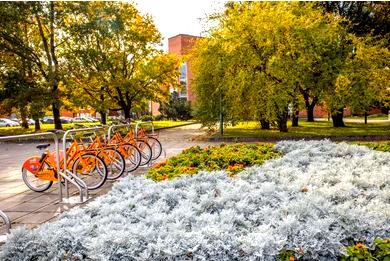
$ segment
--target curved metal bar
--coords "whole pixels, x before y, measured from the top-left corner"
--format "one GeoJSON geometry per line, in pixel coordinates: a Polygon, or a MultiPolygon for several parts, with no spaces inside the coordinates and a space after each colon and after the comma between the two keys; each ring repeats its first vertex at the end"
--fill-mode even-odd
{"type": "Polygon", "coordinates": [[[128,124],[111,125],[108,130],[108,140],[111,140],[112,134],[114,129],[127,127],[131,127],[131,123],[126,123],[128,124]]]}
{"type": "Polygon", "coordinates": [[[28,134],[20,135],[4,136],[0,137],[0,141],[5,141],[9,140],[22,139],[31,137],[46,136],[51,136],[57,138],[57,135],[55,133],[49,132],[43,132],[45,133],[28,134]]]}
{"type": "Polygon", "coordinates": [[[59,195],[60,203],[62,200],[62,193],[61,180],[61,176],[63,176],[60,170],[60,166],[59,147],[59,140],[56,134],[63,133],[65,132],[61,130],[53,130],[53,131],[42,133],[33,134],[17,135],[8,136],[0,137],[0,141],[13,140],[17,139],[21,139],[33,137],[46,136],[51,136],[54,140],[56,155],[56,164],[59,175],[58,174],[59,191],[59,195]]]}
{"type": "Polygon", "coordinates": [[[63,162],[63,173],[68,176],[65,180],[70,182],[78,188],[80,192],[80,201],[83,202],[83,194],[82,189],[85,189],[85,195],[87,200],[88,198],[88,189],[86,183],[78,177],[71,172],[67,170],[67,161],[66,144],[66,140],[67,136],[71,133],[81,132],[95,130],[103,129],[103,127],[93,127],[91,128],[73,129],[65,131],[63,138],[63,149],[64,153],[63,162]],[[69,178],[70,175],[71,178],[69,178]]]}
{"type": "Polygon", "coordinates": [[[135,133],[135,138],[138,138],[138,127],[143,124],[149,124],[147,123],[151,124],[152,128],[152,135],[154,135],[155,134],[154,125],[153,121],[148,121],[142,122],[143,121],[139,122],[136,124],[135,133]]]}
{"type": "Polygon", "coordinates": [[[11,222],[9,218],[4,212],[0,210],[0,216],[4,221],[6,228],[6,233],[10,233],[11,226],[11,222]]]}

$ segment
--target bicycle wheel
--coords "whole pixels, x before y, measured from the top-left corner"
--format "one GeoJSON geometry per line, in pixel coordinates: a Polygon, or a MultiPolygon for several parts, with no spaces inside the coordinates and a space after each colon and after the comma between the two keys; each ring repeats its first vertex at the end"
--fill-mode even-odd
{"type": "Polygon", "coordinates": [[[126,171],[129,172],[135,171],[140,165],[141,163],[141,154],[138,148],[135,146],[131,144],[125,144],[121,146],[121,148],[124,152],[125,155],[126,171]]]}
{"type": "Polygon", "coordinates": [[[141,154],[141,161],[140,166],[143,166],[147,164],[151,161],[152,157],[152,150],[150,146],[147,142],[141,140],[137,140],[137,146],[141,154]]]}
{"type": "Polygon", "coordinates": [[[72,169],[73,173],[75,174],[86,183],[88,190],[92,190],[97,189],[103,185],[107,178],[107,167],[103,160],[99,157],[91,153],[87,153],[79,156],[78,157],[73,164],[72,169]]]}
{"type": "Polygon", "coordinates": [[[105,148],[98,153],[98,156],[103,159],[107,167],[108,174],[107,175],[107,179],[110,180],[114,180],[118,178],[124,173],[126,165],[125,164],[125,160],[123,156],[116,149],[112,148],[105,148]]]}
{"type": "MultiPolygon", "coordinates": [[[[44,180],[40,179],[37,177],[31,172],[24,168],[22,168],[22,178],[25,184],[32,190],[36,192],[43,192],[50,188],[51,187],[53,182],[48,180],[44,180]]],[[[44,162],[42,168],[42,170],[48,170],[49,166],[48,164],[44,162]]]]}
{"type": "Polygon", "coordinates": [[[153,137],[147,137],[147,142],[150,146],[152,150],[152,160],[156,160],[157,159],[161,156],[162,152],[162,146],[159,140],[153,137]]]}

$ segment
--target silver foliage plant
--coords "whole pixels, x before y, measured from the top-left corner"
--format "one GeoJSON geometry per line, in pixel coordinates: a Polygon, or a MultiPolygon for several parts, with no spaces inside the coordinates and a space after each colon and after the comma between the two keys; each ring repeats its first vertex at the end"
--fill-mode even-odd
{"type": "Polygon", "coordinates": [[[293,249],[305,260],[336,260],[345,245],[359,239],[370,244],[377,237],[390,237],[390,153],[375,152],[364,147],[344,144],[336,144],[326,140],[319,141],[279,142],[275,148],[285,153],[283,157],[267,161],[261,166],[249,168],[236,177],[230,178],[222,171],[201,173],[192,177],[183,177],[175,180],[156,183],[142,177],[129,177],[116,184],[108,195],[99,198],[85,207],[71,210],[52,223],[45,224],[34,230],[20,229],[14,230],[8,241],[3,247],[0,256],[0,260],[277,260],[281,249],[293,249]]]}

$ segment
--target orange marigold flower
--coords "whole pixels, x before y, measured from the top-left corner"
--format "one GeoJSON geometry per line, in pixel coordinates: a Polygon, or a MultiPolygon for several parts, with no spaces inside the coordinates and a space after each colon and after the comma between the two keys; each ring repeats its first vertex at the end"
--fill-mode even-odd
{"type": "Polygon", "coordinates": [[[294,256],[290,256],[289,259],[289,261],[295,261],[295,260],[294,256]]]}
{"type": "Polygon", "coordinates": [[[362,243],[357,243],[355,246],[356,249],[361,249],[365,248],[365,245],[362,243]]]}
{"type": "Polygon", "coordinates": [[[156,167],[156,169],[166,165],[166,161],[162,161],[164,162],[157,163],[154,167],[155,169],[156,167]]]}

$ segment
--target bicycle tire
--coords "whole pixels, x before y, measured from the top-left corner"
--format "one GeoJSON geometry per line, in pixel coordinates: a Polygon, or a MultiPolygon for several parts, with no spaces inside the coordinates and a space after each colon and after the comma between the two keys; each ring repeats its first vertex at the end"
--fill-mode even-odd
{"type": "Polygon", "coordinates": [[[104,159],[107,169],[108,173],[107,174],[107,179],[109,180],[113,180],[117,179],[122,176],[125,171],[126,165],[126,164],[125,160],[123,156],[120,152],[113,148],[104,148],[104,149],[100,151],[97,155],[98,156],[103,159],[104,159]],[[109,154],[110,159],[108,160],[103,156],[102,158],[101,154],[104,152],[109,154]]]}
{"type": "Polygon", "coordinates": [[[162,152],[162,147],[161,143],[157,138],[151,137],[147,137],[147,142],[151,148],[152,150],[152,159],[153,161],[157,159],[161,156],[162,152]]]}
{"type": "Polygon", "coordinates": [[[100,188],[104,184],[107,179],[107,175],[108,173],[106,163],[105,165],[104,160],[92,153],[85,153],[77,157],[72,166],[72,172],[85,182],[88,190],[94,190],[100,188]],[[94,175],[97,182],[92,182],[93,179],[87,179],[86,171],[89,171],[88,177],[92,177],[91,172],[94,171],[97,173],[94,175]],[[81,161],[81,157],[86,162],[82,163],[84,165],[80,165],[81,161]],[[94,163],[94,166],[91,166],[91,163],[94,163]]]}
{"type": "Polygon", "coordinates": [[[141,153],[137,147],[131,144],[125,144],[121,146],[126,152],[127,156],[126,157],[124,156],[126,164],[126,172],[130,172],[134,171],[140,166],[141,162],[141,153]]]}
{"type": "MultiPolygon", "coordinates": [[[[26,169],[22,167],[22,178],[27,187],[32,190],[36,192],[43,192],[47,190],[52,186],[53,182],[54,181],[43,180],[38,178],[32,173],[26,169]],[[43,182],[45,182],[44,184],[39,187],[33,185],[33,181],[30,181],[30,180],[29,176],[33,176],[34,178],[43,182]]],[[[48,164],[44,162],[42,168],[48,168],[49,166],[48,164]]]]}
{"type": "Polygon", "coordinates": [[[148,143],[142,140],[137,140],[137,147],[139,150],[141,154],[141,161],[140,166],[143,166],[149,163],[152,159],[152,149],[148,143]]]}

